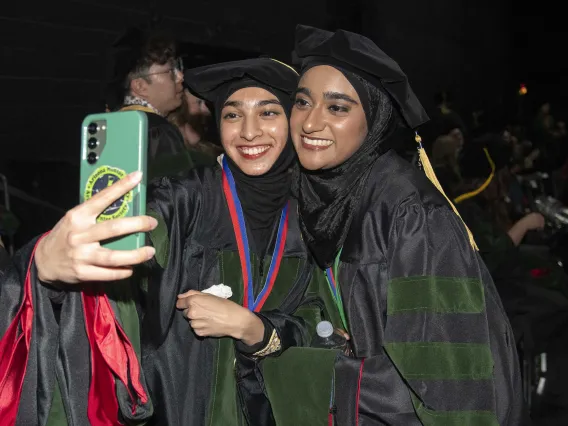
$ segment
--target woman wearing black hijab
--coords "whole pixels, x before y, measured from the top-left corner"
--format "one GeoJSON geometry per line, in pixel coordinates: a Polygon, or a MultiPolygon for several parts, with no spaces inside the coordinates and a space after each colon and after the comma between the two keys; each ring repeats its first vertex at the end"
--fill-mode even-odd
{"type": "Polygon", "coordinates": [[[437,183],[425,153],[420,149],[421,164],[426,174],[402,159],[391,149],[402,142],[409,129],[416,128],[428,119],[400,67],[367,38],[342,30],[333,33],[299,25],[296,34],[295,56],[301,68],[301,77],[291,118],[291,134],[301,165],[294,184],[299,206],[301,228],[305,241],[328,279],[338,307],[342,309],[353,347],[354,357],[340,356],[334,365],[333,396],[329,421],[339,425],[517,425],[521,423],[522,399],[517,358],[510,327],[491,278],[476,250],[474,239],[437,183]]]}
{"type": "Polygon", "coordinates": [[[194,92],[213,103],[225,153],[215,167],[195,169],[182,180],[164,177],[148,185],[148,216],[96,223],[98,214],[141,181],[135,175],[118,182],[68,213],[45,238],[31,243],[15,257],[14,264],[0,280],[0,335],[12,329],[0,342],[0,354],[13,349],[22,370],[13,369],[7,356],[0,363],[0,376],[17,386],[16,376],[22,371],[23,389],[34,389],[33,393],[5,387],[2,379],[0,393],[4,398],[0,410],[7,425],[41,424],[110,426],[119,424],[192,425],[270,425],[275,423],[259,377],[259,362],[270,355],[278,355],[291,346],[307,346],[311,338],[310,325],[319,316],[318,297],[308,296],[307,289],[314,268],[301,238],[295,201],[290,198],[291,168],[296,158],[289,136],[288,118],[298,75],[290,66],[265,58],[212,65],[187,71],[185,80],[194,92]],[[139,287],[122,282],[96,286],[98,299],[88,316],[81,292],[67,284],[121,279],[131,275],[132,266],[149,260],[139,272],[144,284],[139,287]],[[98,242],[127,233],[150,231],[151,245],[129,253],[102,249],[98,242]],[[95,334],[84,333],[87,319],[93,322],[95,334]],[[59,303],[61,316],[56,322],[52,309],[59,303]],[[28,343],[26,359],[23,354],[20,341],[28,343]],[[102,338],[98,347],[89,340],[102,338]],[[31,341],[21,340],[31,332],[31,341]],[[27,324],[24,334],[17,330],[27,324]]]}
{"type": "MultiPolygon", "coordinates": [[[[168,228],[169,247],[161,268],[155,269],[143,324],[142,344],[151,358],[143,364],[151,390],[156,389],[151,399],[157,404],[155,424],[180,425],[237,425],[246,422],[251,425],[273,425],[270,407],[256,376],[259,362],[265,356],[279,354],[288,347],[309,345],[311,335],[304,319],[291,315],[302,305],[313,268],[299,230],[296,204],[291,199],[291,169],[296,160],[287,125],[291,103],[291,93],[297,82],[297,73],[290,67],[267,57],[219,64],[188,70],[185,75],[186,84],[197,95],[214,104],[214,112],[225,153],[217,167],[202,169],[180,183],[164,178],[150,189],[154,200],[148,206],[168,228]],[[220,283],[230,286],[233,293],[229,301],[200,292],[220,283]],[[180,294],[177,303],[172,294],[180,294]],[[176,249],[185,244],[184,250],[176,249]]],[[[157,241],[164,240],[153,231],[150,236],[157,241]]]]}

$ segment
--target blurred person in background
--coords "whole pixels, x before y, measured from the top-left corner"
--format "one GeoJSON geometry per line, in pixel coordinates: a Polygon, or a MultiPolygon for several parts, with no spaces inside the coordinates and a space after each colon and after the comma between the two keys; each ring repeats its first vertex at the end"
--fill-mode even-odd
{"type": "Polygon", "coordinates": [[[461,182],[461,179],[458,162],[458,158],[463,148],[465,141],[464,135],[461,129],[461,122],[451,115],[439,116],[434,120],[432,136],[434,140],[431,151],[432,158],[431,162],[439,181],[443,188],[450,190],[461,182]]]}
{"type": "Polygon", "coordinates": [[[217,157],[223,151],[221,147],[211,142],[213,132],[211,128],[213,123],[211,113],[204,100],[198,98],[191,93],[188,88],[184,88],[181,106],[168,115],[168,120],[178,127],[183,138],[186,149],[190,151],[195,166],[204,165],[213,165],[217,157]]]}
{"type": "Polygon", "coordinates": [[[182,105],[183,95],[183,64],[176,51],[176,43],[171,35],[154,27],[141,26],[128,29],[114,44],[110,52],[109,65],[109,78],[106,95],[107,111],[128,111],[135,110],[145,112],[148,119],[148,160],[147,177],[150,181],[154,177],[165,176],[183,176],[195,165],[190,151],[186,149],[183,138],[177,127],[169,122],[165,117],[182,105]]]}
{"type": "Polygon", "coordinates": [[[542,154],[537,164],[539,170],[550,172],[562,167],[566,158],[562,157],[566,152],[562,143],[566,135],[564,122],[558,122],[552,114],[550,102],[546,101],[541,104],[539,108],[533,123],[532,134],[536,148],[539,148],[542,154]]]}
{"type": "Polygon", "coordinates": [[[536,409],[531,413],[536,425],[565,425],[568,421],[568,390],[565,385],[568,378],[568,365],[565,361],[568,354],[568,276],[553,254],[544,246],[527,246],[523,242],[528,233],[542,230],[545,225],[545,218],[538,212],[529,213],[513,223],[499,207],[506,194],[507,186],[503,184],[503,176],[507,175],[508,160],[510,155],[509,149],[503,142],[493,141],[492,143],[474,142],[466,148],[460,160],[462,186],[454,199],[460,214],[475,236],[481,255],[492,276],[512,326],[516,345],[522,347],[526,362],[533,362],[532,357],[546,352],[548,365],[545,386],[536,409]]]}

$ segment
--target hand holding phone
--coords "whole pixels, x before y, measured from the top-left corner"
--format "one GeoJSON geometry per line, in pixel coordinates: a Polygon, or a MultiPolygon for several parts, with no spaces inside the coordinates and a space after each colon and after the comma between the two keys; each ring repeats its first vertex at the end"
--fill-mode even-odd
{"type": "Polygon", "coordinates": [[[132,266],[148,260],[154,255],[155,251],[153,247],[143,247],[132,250],[111,250],[100,245],[100,241],[118,238],[128,234],[149,232],[157,226],[157,220],[148,216],[127,217],[108,221],[96,221],[108,206],[140,184],[141,172],[135,172],[111,186],[104,189],[85,202],[68,211],[52,230],[39,244],[36,251],[35,260],[39,279],[44,282],[61,282],[71,284],[87,281],[113,281],[127,278],[132,275],[132,266]]]}

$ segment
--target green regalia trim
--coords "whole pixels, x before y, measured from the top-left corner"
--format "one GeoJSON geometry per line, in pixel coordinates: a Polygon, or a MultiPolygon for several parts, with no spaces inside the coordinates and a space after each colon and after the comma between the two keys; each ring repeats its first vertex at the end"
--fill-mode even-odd
{"type": "Polygon", "coordinates": [[[492,379],[493,367],[493,361],[491,351],[488,344],[460,343],[452,343],[438,342],[434,343],[422,342],[399,342],[395,343],[385,343],[385,349],[404,378],[408,380],[416,379],[423,380],[456,380],[471,379],[475,380],[492,379]]]}
{"type": "Polygon", "coordinates": [[[484,289],[480,279],[427,276],[403,277],[390,280],[388,286],[388,305],[387,314],[391,315],[412,312],[459,313],[482,313],[485,309],[484,289]]]}

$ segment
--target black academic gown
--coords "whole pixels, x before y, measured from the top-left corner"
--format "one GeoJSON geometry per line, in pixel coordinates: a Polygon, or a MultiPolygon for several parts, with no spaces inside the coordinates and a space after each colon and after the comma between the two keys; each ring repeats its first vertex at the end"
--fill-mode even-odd
{"type": "Polygon", "coordinates": [[[480,256],[472,249],[464,226],[443,197],[420,170],[416,169],[391,151],[378,159],[371,172],[342,250],[339,272],[339,284],[354,350],[354,358],[340,357],[335,366],[335,417],[338,425],[378,425],[522,425],[523,407],[519,368],[512,332],[493,282],[480,256]]]}
{"type": "MultiPolygon", "coordinates": [[[[149,187],[149,212],[159,220],[159,227],[149,235],[157,250],[156,264],[152,266],[144,297],[142,332],[143,363],[155,409],[153,424],[170,426],[201,425],[219,426],[244,424],[243,411],[251,425],[274,425],[257,367],[262,360],[251,355],[261,347],[250,348],[230,338],[201,338],[195,335],[181,312],[175,308],[177,295],[191,289],[200,291],[221,283],[230,286],[233,292],[232,300],[241,304],[243,299],[243,283],[235,236],[222,186],[221,168],[217,166],[212,168],[195,169],[183,180],[164,178],[154,181],[149,187]]],[[[273,290],[259,315],[268,330],[275,329],[281,341],[281,349],[271,355],[278,355],[288,347],[309,345],[315,320],[321,305],[305,293],[314,270],[299,232],[296,205],[291,200],[288,235],[280,270],[273,290]]],[[[270,255],[261,260],[252,252],[251,261],[256,293],[260,290],[270,263],[270,255]]],[[[275,231],[268,252],[272,254],[275,238],[275,231]]],[[[271,333],[266,333],[264,344],[271,333]]]]}
{"type": "Polygon", "coordinates": [[[122,110],[138,110],[146,113],[148,124],[148,146],[147,169],[147,176],[148,180],[159,177],[166,176],[176,176],[180,177],[185,176],[190,169],[197,166],[196,162],[192,159],[192,154],[186,149],[183,138],[178,128],[160,115],[155,113],[147,107],[137,105],[124,106],[122,110]]]}
{"type": "Polygon", "coordinates": [[[10,263],[10,256],[8,252],[4,247],[0,246],[0,276],[2,276],[4,271],[8,266],[10,263]]]}

